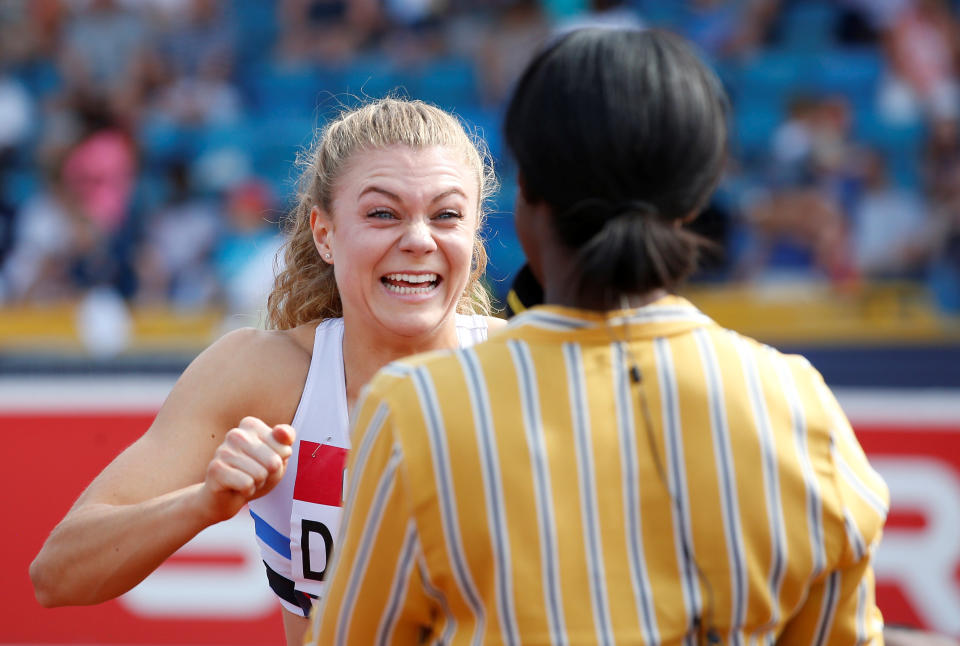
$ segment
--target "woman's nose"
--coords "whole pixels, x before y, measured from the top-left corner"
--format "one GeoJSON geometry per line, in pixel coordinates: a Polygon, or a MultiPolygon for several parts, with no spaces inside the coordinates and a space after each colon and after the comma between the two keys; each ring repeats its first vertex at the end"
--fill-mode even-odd
{"type": "Polygon", "coordinates": [[[401,250],[419,254],[432,252],[438,247],[427,222],[417,221],[409,224],[406,228],[400,242],[400,248],[401,250]]]}

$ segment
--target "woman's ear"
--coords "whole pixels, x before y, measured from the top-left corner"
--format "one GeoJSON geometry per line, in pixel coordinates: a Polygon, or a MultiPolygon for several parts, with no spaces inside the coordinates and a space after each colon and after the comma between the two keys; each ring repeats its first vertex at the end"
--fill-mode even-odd
{"type": "Polygon", "coordinates": [[[519,191],[525,201],[529,202],[531,201],[526,179],[522,172],[518,170],[517,175],[517,182],[519,191]]]}
{"type": "Polygon", "coordinates": [[[322,259],[329,264],[334,264],[332,238],[332,221],[328,214],[316,206],[312,206],[310,213],[310,225],[315,245],[322,259]]]}

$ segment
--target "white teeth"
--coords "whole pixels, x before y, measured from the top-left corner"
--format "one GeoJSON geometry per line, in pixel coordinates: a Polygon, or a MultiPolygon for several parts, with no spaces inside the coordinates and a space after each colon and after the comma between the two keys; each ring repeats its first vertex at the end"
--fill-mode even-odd
{"type": "Polygon", "coordinates": [[[434,290],[436,286],[432,285],[425,287],[413,287],[399,286],[388,283],[384,283],[387,289],[395,293],[403,295],[410,294],[422,294],[430,292],[434,290]]]}
{"type": "Polygon", "coordinates": [[[388,280],[404,281],[405,282],[414,283],[433,282],[437,280],[437,274],[419,274],[417,275],[411,274],[393,273],[386,276],[388,280]]]}

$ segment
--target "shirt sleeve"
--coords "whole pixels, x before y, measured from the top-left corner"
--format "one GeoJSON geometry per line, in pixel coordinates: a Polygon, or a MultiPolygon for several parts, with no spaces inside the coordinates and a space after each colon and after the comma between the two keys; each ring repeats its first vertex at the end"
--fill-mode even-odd
{"type": "Polygon", "coordinates": [[[344,513],[325,599],[314,608],[304,644],[363,644],[416,643],[429,626],[432,609],[421,582],[418,564],[421,560],[419,538],[406,491],[403,454],[393,430],[395,417],[387,400],[378,396],[375,381],[359,406],[353,429],[353,448],[347,462],[347,484],[344,513]]]}
{"type": "Polygon", "coordinates": [[[812,588],[802,607],[787,625],[778,643],[827,645],[838,644],[883,644],[883,619],[876,604],[874,575],[872,565],[874,553],[880,541],[889,503],[888,489],[880,476],[871,466],[847,418],[833,394],[824,383],[822,377],[811,368],[826,421],[829,425],[830,451],[837,497],[845,539],[845,547],[840,557],[812,588]]]}

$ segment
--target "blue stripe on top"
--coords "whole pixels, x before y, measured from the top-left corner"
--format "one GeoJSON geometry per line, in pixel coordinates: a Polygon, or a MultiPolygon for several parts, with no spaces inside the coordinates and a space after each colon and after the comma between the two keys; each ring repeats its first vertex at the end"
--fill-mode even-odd
{"type": "Polygon", "coordinates": [[[513,590],[510,552],[504,496],[489,398],[479,361],[472,349],[465,349],[457,354],[461,360],[469,391],[480,453],[487,504],[487,514],[494,546],[495,578],[497,589],[497,602],[504,642],[508,644],[520,644],[520,639],[513,607],[513,590]]]}
{"type": "Polygon", "coordinates": [[[597,514],[599,510],[592,450],[589,411],[582,357],[579,344],[564,343],[562,349],[565,360],[575,438],[581,510],[583,520],[590,589],[598,643],[613,644],[614,640],[606,587],[606,578],[599,521],[597,514]]]}
{"type": "Polygon", "coordinates": [[[567,644],[567,637],[561,597],[562,591],[559,580],[559,568],[556,525],[552,503],[549,465],[533,360],[528,345],[512,338],[507,344],[513,358],[520,387],[524,428],[530,453],[535,486],[536,504],[540,534],[544,592],[552,644],[567,644]]]}
{"type": "Polygon", "coordinates": [[[684,603],[690,623],[690,631],[686,638],[693,642],[697,634],[695,624],[700,618],[702,602],[695,564],[695,557],[692,553],[693,545],[689,514],[689,497],[686,488],[686,479],[680,419],[678,386],[668,340],[661,337],[654,340],[654,348],[659,382],[661,386],[662,425],[663,429],[666,477],[674,511],[672,515],[675,550],[678,558],[678,568],[681,574],[684,603]]]}
{"type": "Polygon", "coordinates": [[[256,536],[277,553],[287,559],[291,559],[290,539],[274,528],[265,520],[250,509],[250,514],[254,521],[256,536]]]}
{"type": "Polygon", "coordinates": [[[642,522],[640,512],[640,484],[636,430],[632,407],[630,386],[627,375],[628,356],[623,343],[612,344],[615,403],[622,464],[624,497],[624,515],[627,520],[625,530],[631,569],[631,582],[645,645],[659,643],[660,639],[652,600],[653,596],[643,554],[642,522]]]}
{"type": "Polygon", "coordinates": [[[455,580],[472,612],[476,620],[474,632],[471,643],[477,646],[481,644],[485,634],[486,622],[485,610],[467,564],[462,538],[459,530],[458,513],[446,437],[446,432],[431,375],[424,366],[420,366],[414,370],[412,377],[416,388],[424,421],[427,427],[428,437],[441,506],[441,516],[444,536],[447,546],[455,580]]]}

